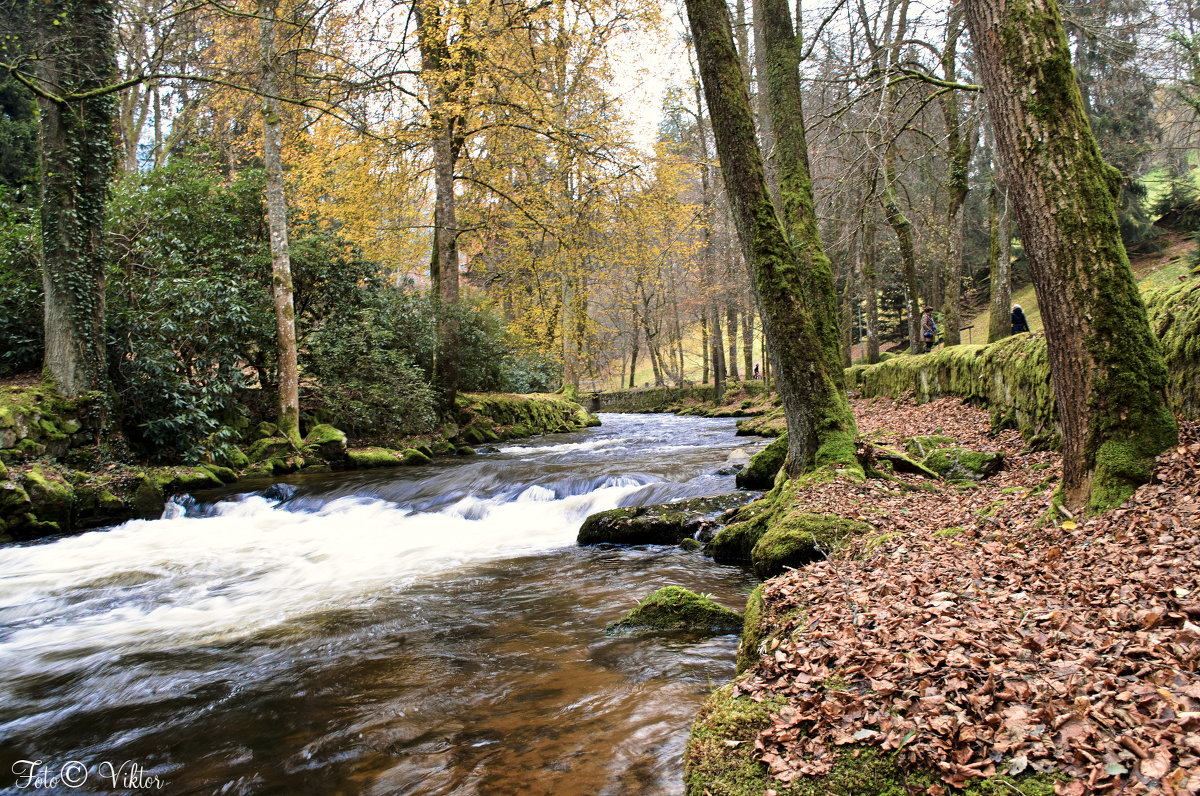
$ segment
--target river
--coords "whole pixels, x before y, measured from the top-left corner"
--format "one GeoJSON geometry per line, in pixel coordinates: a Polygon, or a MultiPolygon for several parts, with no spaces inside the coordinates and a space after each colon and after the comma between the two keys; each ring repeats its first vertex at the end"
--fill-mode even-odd
{"type": "Polygon", "coordinates": [[[651,415],[604,415],[600,429],[506,443],[478,456],[437,460],[430,466],[294,477],[168,504],[162,519],[0,549],[0,781],[4,793],[345,794],[681,794],[682,754],[690,721],[710,689],[733,676],[736,636],[607,635],[604,628],[649,592],[667,583],[689,587],[740,611],[754,581],[743,571],[676,548],[579,548],[573,542],[585,516],[608,508],[733,491],[733,476],[717,474],[730,452],[744,445],[731,420],[651,415]]]}

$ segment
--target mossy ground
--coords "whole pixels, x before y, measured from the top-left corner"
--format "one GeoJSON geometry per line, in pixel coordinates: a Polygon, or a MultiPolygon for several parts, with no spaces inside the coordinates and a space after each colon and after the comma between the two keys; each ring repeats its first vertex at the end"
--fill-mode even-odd
{"type": "MultiPolygon", "coordinates": [[[[769,725],[773,713],[786,703],[780,696],[756,702],[748,696],[733,697],[733,684],[715,690],[700,711],[692,727],[684,757],[685,771],[684,779],[686,796],[760,796],[769,789],[783,796],[899,796],[927,792],[929,787],[941,784],[936,777],[925,771],[906,771],[892,754],[881,753],[871,748],[843,747],[837,754],[831,770],[823,776],[795,778],[790,785],[771,779],[767,766],[755,757],[754,743],[759,733],[769,725]]],[[[944,793],[960,796],[1052,796],[1056,779],[1050,775],[1034,774],[1015,777],[1001,776],[970,781],[963,789],[942,788],[944,793]]]]}

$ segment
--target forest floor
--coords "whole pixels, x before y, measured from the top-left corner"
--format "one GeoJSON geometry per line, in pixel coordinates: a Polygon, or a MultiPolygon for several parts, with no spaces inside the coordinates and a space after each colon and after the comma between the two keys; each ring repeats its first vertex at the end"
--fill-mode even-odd
{"type": "MultiPolygon", "coordinates": [[[[896,756],[905,769],[935,772],[945,785],[961,787],[978,777],[1043,773],[1070,777],[1054,784],[1055,793],[1200,793],[1200,474],[1200,422],[1182,423],[1179,445],[1160,456],[1156,479],[1115,510],[1083,520],[1050,511],[1060,468],[1057,452],[1028,450],[1017,431],[990,432],[987,414],[952,398],[921,404],[854,400],[861,434],[887,442],[934,433],[953,437],[969,448],[1006,453],[1006,469],[982,482],[959,486],[900,474],[897,482],[836,480],[801,494],[808,510],[865,520],[877,533],[859,538],[832,557],[766,583],[763,597],[777,624],[759,662],[736,681],[734,695],[787,699],[757,739],[755,757],[767,763],[782,792],[796,776],[825,774],[848,749],[871,748],[896,756]]],[[[938,796],[946,791],[937,783],[926,791],[938,796]]]]}

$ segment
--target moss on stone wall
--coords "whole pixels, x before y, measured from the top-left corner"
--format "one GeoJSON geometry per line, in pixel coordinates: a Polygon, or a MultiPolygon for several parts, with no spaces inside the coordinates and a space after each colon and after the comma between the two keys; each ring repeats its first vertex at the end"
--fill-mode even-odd
{"type": "Polygon", "coordinates": [[[888,397],[900,399],[910,392],[919,403],[946,396],[955,396],[1002,411],[1028,436],[1055,431],[1054,399],[1044,337],[1040,335],[1016,335],[989,345],[955,346],[920,355],[901,355],[875,365],[858,365],[846,370],[849,389],[864,397],[888,397]]]}
{"type": "Polygon", "coordinates": [[[1151,290],[1144,293],[1150,324],[1160,342],[1168,374],[1168,405],[1176,415],[1186,418],[1200,418],[1200,280],[1192,279],[1185,283],[1168,289],[1151,290]]]}

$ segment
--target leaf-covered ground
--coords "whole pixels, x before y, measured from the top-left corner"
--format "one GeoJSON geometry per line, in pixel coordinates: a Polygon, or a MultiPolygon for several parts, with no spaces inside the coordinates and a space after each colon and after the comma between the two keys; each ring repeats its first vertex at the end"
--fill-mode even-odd
{"type": "Polygon", "coordinates": [[[1004,450],[1008,467],[985,482],[964,488],[901,475],[909,488],[876,479],[863,485],[841,480],[815,488],[801,497],[809,509],[863,519],[877,530],[834,557],[768,582],[763,593],[779,616],[801,607],[735,688],[756,699],[783,694],[788,700],[756,742],[757,752],[783,786],[796,777],[828,772],[835,754],[867,745],[898,754],[902,764],[939,773],[946,786],[961,786],[974,777],[1026,772],[1062,772],[1056,791],[1075,794],[1160,791],[1169,794],[1200,794],[1200,428],[1200,423],[1182,424],[1180,445],[1160,457],[1156,483],[1144,486],[1121,508],[1078,523],[1060,514],[1046,520],[1059,466],[1057,453],[1026,451],[1017,432],[989,433],[986,414],[948,398],[920,406],[886,401],[855,403],[863,435],[896,439],[939,432],[977,450],[1004,450]]]}

